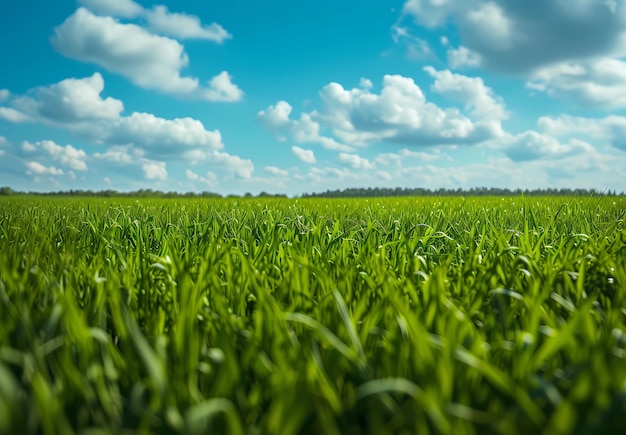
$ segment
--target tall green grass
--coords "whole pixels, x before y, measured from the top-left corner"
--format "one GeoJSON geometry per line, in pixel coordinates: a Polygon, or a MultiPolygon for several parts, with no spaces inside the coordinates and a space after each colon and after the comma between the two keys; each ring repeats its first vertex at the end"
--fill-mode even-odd
{"type": "Polygon", "coordinates": [[[625,198],[525,198],[518,197],[339,200],[98,200],[13,198],[0,200],[0,433],[233,433],[508,433],[596,433],[626,430],[626,267],[625,198]]]}

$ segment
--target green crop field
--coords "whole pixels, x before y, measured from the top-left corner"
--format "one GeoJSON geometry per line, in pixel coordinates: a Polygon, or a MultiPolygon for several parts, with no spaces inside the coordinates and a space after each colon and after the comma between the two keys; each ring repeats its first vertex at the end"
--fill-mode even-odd
{"type": "Polygon", "coordinates": [[[54,199],[10,197],[0,200],[0,433],[179,433],[183,434],[496,433],[611,433],[626,429],[626,197],[545,198],[261,199],[54,199]]]}

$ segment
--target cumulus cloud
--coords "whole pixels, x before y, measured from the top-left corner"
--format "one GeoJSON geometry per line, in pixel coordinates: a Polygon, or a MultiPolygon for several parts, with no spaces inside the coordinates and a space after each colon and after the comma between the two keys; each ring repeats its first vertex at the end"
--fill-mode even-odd
{"type": "Polygon", "coordinates": [[[158,33],[181,39],[204,39],[220,43],[227,39],[232,38],[232,35],[224,29],[221,25],[214,23],[204,27],[197,16],[190,15],[182,13],[171,13],[166,6],[160,5],[156,5],[152,9],[144,11],[144,15],[149,25],[150,29],[158,33]]]}
{"type": "Polygon", "coordinates": [[[575,117],[567,115],[563,115],[558,117],[541,117],[538,121],[539,128],[546,134],[561,137],[570,137],[574,135],[587,137],[595,141],[607,143],[615,148],[626,151],[626,117],[613,115],[597,119],[593,118],[575,117]]]}
{"type": "Polygon", "coordinates": [[[94,161],[99,162],[97,166],[101,169],[105,168],[112,169],[125,175],[131,174],[135,170],[140,172],[145,180],[159,181],[163,181],[167,180],[168,176],[167,166],[165,162],[148,158],[143,150],[130,145],[118,146],[111,147],[102,153],[94,153],[92,157],[94,161]]]}
{"type": "Polygon", "coordinates": [[[43,151],[53,160],[68,168],[79,171],[85,171],[88,169],[86,163],[87,155],[83,150],[77,149],[70,145],[61,146],[50,140],[45,140],[32,143],[24,141],[22,145],[22,150],[29,153],[35,152],[39,150],[43,151]]]}
{"type": "Polygon", "coordinates": [[[203,25],[197,16],[181,13],[170,12],[165,5],[155,5],[150,10],[131,0],[78,0],[86,7],[97,14],[123,18],[144,18],[153,32],[181,39],[203,39],[220,43],[233,36],[220,25],[215,23],[208,25],[203,25]]]}
{"type": "Polygon", "coordinates": [[[109,129],[105,129],[98,133],[100,138],[110,143],[131,143],[165,153],[180,153],[180,147],[196,147],[212,149],[219,149],[223,148],[221,133],[217,130],[213,131],[206,130],[202,122],[192,118],[176,118],[171,120],[158,117],[152,114],[134,112],[129,116],[120,118],[108,125],[109,129]]]}
{"type": "Polygon", "coordinates": [[[343,164],[351,167],[354,169],[369,169],[374,166],[369,160],[360,156],[356,154],[340,153],[338,157],[339,162],[343,164]]]}
{"type": "Polygon", "coordinates": [[[384,166],[395,166],[400,167],[412,160],[416,160],[420,162],[428,162],[439,159],[440,155],[437,153],[428,153],[417,151],[413,151],[406,148],[394,153],[379,153],[374,159],[374,163],[384,166]]]}
{"type": "Polygon", "coordinates": [[[140,160],[144,157],[145,154],[143,150],[136,148],[131,145],[126,145],[124,146],[114,146],[110,148],[103,153],[95,153],[94,156],[97,159],[106,161],[111,163],[123,165],[131,164],[140,160]]]}
{"type": "Polygon", "coordinates": [[[35,161],[27,161],[26,164],[29,174],[44,175],[54,175],[52,176],[63,175],[63,169],[58,169],[52,166],[47,167],[35,161]]]}
{"type": "Polygon", "coordinates": [[[0,118],[1,118],[14,123],[19,123],[31,121],[29,117],[23,113],[13,108],[7,107],[0,107],[0,118]]]}
{"type": "Polygon", "coordinates": [[[79,0],[79,2],[97,14],[114,16],[122,18],[135,18],[142,15],[145,9],[139,4],[131,0],[79,0]]]}
{"type": "Polygon", "coordinates": [[[229,153],[217,151],[211,151],[193,150],[185,153],[184,157],[193,164],[197,164],[201,162],[205,162],[216,165],[220,167],[235,176],[242,179],[247,179],[251,178],[254,171],[254,166],[252,161],[248,159],[244,159],[238,156],[229,154],[229,153]]]}
{"type": "Polygon", "coordinates": [[[147,180],[159,180],[163,181],[166,180],[168,175],[165,162],[147,162],[142,164],[142,168],[144,175],[147,180]]]}
{"type": "Polygon", "coordinates": [[[406,0],[402,13],[413,18],[418,24],[432,28],[439,27],[451,22],[457,26],[463,47],[480,56],[482,65],[516,74],[525,74],[542,67],[560,62],[626,54],[626,21],[624,17],[626,6],[623,2],[615,2],[580,0],[529,0],[522,2],[503,0],[473,0],[463,1],[441,0],[406,0]]]}
{"type": "Polygon", "coordinates": [[[316,163],[316,159],[313,151],[304,149],[297,146],[292,146],[291,149],[294,155],[300,160],[305,163],[307,163],[311,164],[316,163]]]}
{"type": "Polygon", "coordinates": [[[258,112],[258,116],[269,129],[281,130],[290,125],[292,121],[289,118],[292,111],[292,107],[287,101],[279,101],[274,105],[270,105],[267,110],[258,112]]]}
{"type": "Polygon", "coordinates": [[[81,79],[71,78],[63,80],[48,87],[40,87],[33,90],[35,97],[23,96],[15,98],[13,102],[14,106],[28,116],[34,118],[38,117],[61,123],[88,120],[116,119],[124,109],[123,103],[119,100],[109,97],[102,99],[100,95],[104,88],[104,81],[100,73],[95,73],[90,77],[81,79]]]}
{"type": "Polygon", "coordinates": [[[371,80],[363,77],[360,80],[359,85],[361,88],[369,90],[370,89],[373,87],[373,84],[371,80]]]}
{"type": "MultiPolygon", "coordinates": [[[[189,163],[194,164],[202,163],[211,165],[216,169],[224,171],[240,179],[247,179],[251,178],[254,171],[254,166],[251,160],[219,151],[211,150],[208,151],[197,149],[186,152],[182,157],[189,163]]],[[[163,162],[155,161],[148,158],[144,150],[130,145],[124,146],[116,146],[109,148],[106,152],[94,154],[94,158],[117,166],[140,165],[146,174],[150,173],[153,179],[163,179],[157,177],[157,174],[167,173],[163,162]]],[[[193,175],[189,176],[190,169],[185,172],[188,179],[192,181],[199,181],[209,185],[208,180],[216,184],[218,179],[208,174],[213,172],[211,170],[202,178],[192,179],[193,175]]]]}
{"type": "Polygon", "coordinates": [[[396,44],[401,44],[406,47],[405,57],[410,60],[419,61],[423,61],[428,59],[437,58],[427,41],[412,34],[408,28],[396,24],[392,26],[392,38],[396,44]]]}
{"type": "Polygon", "coordinates": [[[122,144],[132,144],[138,147],[144,147],[153,153],[172,156],[193,148],[218,150],[223,148],[221,133],[217,130],[207,130],[201,121],[191,118],[164,119],[149,113],[134,112],[128,116],[122,116],[123,103],[111,97],[103,99],[100,95],[105,85],[101,75],[97,73],[90,77],[79,79],[73,78],[64,80],[51,86],[37,88],[31,92],[35,97],[19,96],[13,100],[14,107],[20,109],[0,107],[0,117],[4,113],[11,113],[10,120],[14,122],[38,122],[64,128],[95,142],[113,145],[122,144]]]}
{"type": "Polygon", "coordinates": [[[447,50],[447,57],[448,65],[453,69],[464,68],[462,67],[475,68],[481,66],[481,58],[479,54],[470,50],[463,46],[461,46],[457,49],[451,48],[447,50]]]}
{"type": "MultiPolygon", "coordinates": [[[[191,163],[206,162],[239,178],[250,179],[255,168],[252,161],[220,151],[224,148],[219,130],[207,130],[201,121],[191,118],[164,119],[153,114],[134,112],[127,116],[122,115],[123,103],[111,97],[103,99],[100,95],[103,90],[103,79],[98,73],[90,77],[82,79],[68,79],[49,87],[36,88],[26,96],[16,97],[12,102],[26,113],[13,108],[0,108],[9,110],[15,114],[15,121],[29,121],[66,129],[83,139],[99,145],[109,146],[106,151],[93,154],[94,160],[114,165],[134,165],[141,167],[146,177],[152,180],[164,179],[167,169],[159,163],[163,160],[184,160],[191,163]]],[[[41,141],[34,144],[25,142],[22,147],[23,152],[33,152],[41,148],[54,160],[71,169],[79,171],[85,170],[88,157],[84,152],[69,145],[62,147],[50,141],[41,141]]]]}
{"type": "Polygon", "coordinates": [[[36,151],[37,149],[35,145],[27,141],[23,141],[21,148],[24,152],[30,153],[36,151]]]}
{"type": "Polygon", "coordinates": [[[378,95],[367,90],[355,88],[346,90],[339,83],[331,83],[322,89],[321,95],[326,110],[316,118],[331,127],[334,134],[345,143],[356,146],[370,144],[375,142],[388,141],[420,146],[451,144],[475,143],[493,136],[493,129],[485,123],[478,125],[455,108],[443,109],[428,101],[420,88],[412,78],[395,75],[386,75],[383,79],[383,88],[378,95]]]}
{"type": "Polygon", "coordinates": [[[278,135],[279,140],[285,140],[285,134],[290,135],[293,140],[299,143],[314,143],[322,145],[326,149],[346,151],[351,151],[352,148],[338,142],[334,139],[323,135],[320,132],[321,128],[319,123],[312,118],[316,113],[310,114],[302,113],[299,120],[293,120],[289,118],[292,111],[292,107],[287,101],[278,101],[276,105],[272,105],[258,113],[258,119],[271,131],[278,135]]]}
{"type": "Polygon", "coordinates": [[[288,170],[284,170],[274,166],[267,166],[263,169],[269,173],[278,177],[287,177],[289,174],[288,170]]]}
{"type": "Polygon", "coordinates": [[[281,141],[289,137],[299,143],[320,143],[326,148],[346,153],[353,152],[354,148],[381,142],[393,142],[413,146],[427,147],[445,145],[478,144],[504,135],[500,122],[508,117],[503,100],[478,77],[469,77],[447,71],[438,71],[428,66],[424,70],[435,79],[431,90],[444,96],[451,101],[463,103],[466,114],[456,107],[442,108],[428,100],[420,88],[412,78],[399,75],[384,75],[381,93],[371,92],[371,82],[361,83],[359,87],[346,90],[341,84],[332,82],[322,88],[320,94],[323,104],[323,110],[300,114],[300,120],[291,119],[292,106],[283,100],[258,113],[258,117],[268,129],[276,133],[281,141]],[[323,137],[321,131],[329,132],[323,137]]]}
{"type": "Polygon", "coordinates": [[[188,98],[199,98],[211,101],[235,101],[243,96],[243,92],[232,83],[228,74],[222,73],[212,79],[208,88],[202,87],[197,78],[181,76],[181,70],[189,65],[189,60],[183,46],[176,40],[153,34],[136,24],[124,24],[112,17],[95,15],[85,8],[79,8],[59,26],[55,28],[54,33],[50,40],[54,48],[64,56],[77,60],[97,64],[110,71],[124,76],[140,87],[157,90],[188,98]]]}
{"type": "Polygon", "coordinates": [[[486,86],[480,77],[470,77],[450,72],[450,70],[438,71],[429,66],[423,69],[436,80],[431,87],[432,91],[443,95],[451,100],[465,104],[465,108],[471,115],[476,120],[492,129],[493,135],[499,135],[503,133],[501,128],[500,121],[508,117],[503,100],[494,93],[492,89],[486,86]]]}
{"type": "Polygon", "coordinates": [[[207,158],[208,161],[217,164],[226,168],[236,175],[237,177],[245,179],[251,178],[254,171],[254,166],[252,161],[248,159],[242,159],[241,157],[222,152],[215,151],[210,153],[207,158]]]}
{"type": "Polygon", "coordinates": [[[564,144],[560,143],[558,139],[532,131],[528,131],[512,138],[505,150],[505,154],[512,160],[517,162],[544,159],[561,159],[568,156],[595,153],[595,148],[586,142],[572,138],[568,143],[564,144]]]}
{"type": "Polygon", "coordinates": [[[533,73],[531,80],[527,84],[528,88],[544,92],[551,96],[563,97],[574,101],[585,107],[591,106],[595,108],[610,110],[626,108],[626,62],[617,59],[605,58],[600,58],[582,62],[561,63],[540,69],[533,73]]]}
{"type": "Polygon", "coordinates": [[[209,88],[203,90],[202,94],[206,100],[212,101],[229,102],[236,102],[241,100],[244,95],[243,91],[236,85],[232,82],[232,78],[226,71],[222,71],[221,73],[211,79],[209,83],[209,88]]]}
{"type": "Polygon", "coordinates": [[[210,187],[215,187],[219,184],[218,181],[218,177],[214,172],[208,171],[205,176],[199,175],[188,169],[185,172],[187,179],[193,182],[198,182],[206,185],[210,187]]]}

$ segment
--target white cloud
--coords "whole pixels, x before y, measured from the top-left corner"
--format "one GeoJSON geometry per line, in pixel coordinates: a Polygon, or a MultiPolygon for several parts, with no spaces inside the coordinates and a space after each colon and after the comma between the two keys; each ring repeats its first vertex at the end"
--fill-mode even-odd
{"type": "Polygon", "coordinates": [[[300,160],[305,163],[307,163],[311,164],[316,163],[316,159],[313,151],[304,149],[297,146],[292,146],[291,149],[294,155],[300,160]]]}
{"type": "Polygon", "coordinates": [[[279,130],[289,126],[292,121],[289,118],[292,111],[292,107],[287,101],[278,101],[275,106],[270,105],[266,111],[259,111],[258,116],[268,128],[279,130]]]}
{"type": "Polygon", "coordinates": [[[14,98],[13,105],[19,110],[31,117],[38,117],[45,118],[53,122],[71,122],[89,120],[116,119],[124,109],[123,103],[119,100],[109,97],[102,99],[100,95],[104,88],[104,81],[100,73],[95,73],[91,76],[83,79],[69,78],[47,87],[40,87],[33,90],[36,98],[25,96],[14,98]]]}
{"type": "Polygon", "coordinates": [[[103,153],[95,153],[94,156],[97,159],[106,161],[114,164],[127,165],[143,160],[144,156],[144,151],[140,149],[132,147],[130,144],[125,146],[113,146],[103,153]]]}
{"type": "Polygon", "coordinates": [[[124,24],[111,17],[96,16],[84,8],[79,8],[76,12],[65,20],[60,26],[56,27],[51,42],[54,48],[63,55],[70,58],[99,65],[110,71],[124,76],[139,86],[185,97],[222,101],[233,101],[233,96],[244,94],[222,73],[211,81],[211,88],[200,87],[198,78],[181,76],[181,70],[189,65],[189,60],[183,46],[174,39],[152,34],[136,24],[124,24]]]}
{"type": "Polygon", "coordinates": [[[158,117],[152,114],[134,112],[130,116],[120,118],[106,127],[109,128],[97,133],[99,138],[110,143],[130,143],[153,150],[166,153],[180,153],[180,146],[214,149],[223,149],[221,134],[218,130],[212,131],[207,131],[201,121],[190,118],[178,118],[171,120],[158,117]]]}
{"type": "Polygon", "coordinates": [[[101,15],[106,15],[124,18],[135,18],[143,14],[144,8],[139,4],[131,0],[79,0],[79,2],[94,12],[101,15]]]}
{"type": "Polygon", "coordinates": [[[408,28],[396,24],[392,26],[392,38],[395,43],[403,45],[406,49],[405,56],[408,60],[421,61],[437,57],[426,40],[413,35],[408,28]]]}
{"type": "Polygon", "coordinates": [[[244,179],[251,178],[254,170],[254,166],[251,160],[247,159],[243,159],[237,156],[222,152],[215,151],[210,153],[207,160],[220,165],[226,168],[237,176],[244,179]]]}
{"type": "Polygon", "coordinates": [[[528,161],[542,159],[561,159],[568,156],[577,155],[588,155],[595,153],[595,148],[587,142],[575,139],[571,139],[568,143],[564,144],[560,143],[556,138],[538,133],[533,131],[527,131],[512,138],[512,139],[505,149],[505,153],[512,161],[528,161]]]}
{"type": "Polygon", "coordinates": [[[333,82],[323,87],[320,94],[325,110],[301,113],[299,121],[291,119],[292,105],[282,100],[257,115],[267,128],[277,134],[282,141],[288,136],[298,143],[321,143],[325,148],[350,153],[357,147],[385,141],[425,147],[445,145],[477,144],[504,135],[500,122],[508,116],[503,101],[478,76],[474,78],[426,67],[425,70],[436,80],[431,89],[454,101],[464,104],[468,116],[456,108],[442,108],[428,101],[420,88],[412,78],[398,75],[384,75],[381,93],[372,92],[368,83],[357,88],[345,89],[338,83],[333,82]],[[321,134],[322,130],[329,132],[328,137],[321,134]]]}
{"type": "Polygon", "coordinates": [[[357,146],[367,145],[375,142],[388,141],[425,146],[465,143],[476,143],[493,135],[492,128],[474,124],[471,119],[465,116],[456,108],[443,109],[427,101],[420,87],[416,85],[413,79],[397,75],[386,75],[383,79],[383,88],[379,94],[356,88],[347,90],[337,83],[331,83],[322,89],[321,96],[326,109],[323,113],[315,116],[319,121],[332,128],[334,135],[347,144],[357,146]]]}
{"type": "Polygon", "coordinates": [[[479,67],[481,64],[481,58],[479,54],[472,51],[463,46],[461,46],[457,49],[450,48],[447,52],[447,58],[450,68],[455,69],[466,67],[473,68],[479,67]]]}
{"type": "Polygon", "coordinates": [[[233,37],[221,25],[214,23],[207,26],[203,25],[197,16],[181,13],[170,12],[165,5],[156,5],[149,9],[145,9],[139,4],[131,0],[78,0],[85,6],[97,14],[123,18],[144,18],[147,22],[150,29],[157,33],[180,39],[203,39],[220,43],[233,37]]]}
{"type": "Polygon", "coordinates": [[[499,121],[507,118],[508,116],[502,99],[495,94],[492,89],[486,86],[481,78],[477,77],[470,77],[450,72],[449,70],[437,71],[430,66],[423,69],[436,80],[431,87],[433,91],[443,95],[451,100],[465,104],[465,108],[475,120],[479,121],[477,125],[486,125],[495,136],[501,135],[503,132],[499,121]]]}
{"type": "MultiPolygon", "coordinates": [[[[151,179],[162,179],[166,169],[158,162],[163,159],[179,159],[191,161],[206,161],[240,178],[251,179],[254,168],[253,161],[219,151],[224,148],[220,131],[208,131],[201,121],[191,118],[164,119],[149,113],[134,112],[128,116],[112,116],[123,107],[122,103],[111,98],[104,100],[99,96],[102,91],[101,75],[95,75],[85,79],[69,79],[48,88],[36,88],[35,97],[20,97],[16,99],[23,110],[28,110],[28,114],[13,109],[19,118],[64,128],[91,142],[110,146],[106,152],[93,154],[96,160],[117,165],[141,165],[145,175],[151,179]],[[83,113],[79,109],[81,104],[88,109],[83,113]],[[56,106],[64,109],[51,114],[56,106]],[[45,102],[37,99],[42,95],[46,97],[45,102]]],[[[54,159],[76,170],[83,170],[85,157],[82,151],[69,147],[56,148],[49,144],[46,149],[54,159]]],[[[32,144],[26,144],[22,149],[34,151],[32,144]]]]}
{"type": "Polygon", "coordinates": [[[280,177],[286,177],[290,174],[287,170],[284,170],[274,166],[267,166],[263,169],[273,175],[280,177]]]}
{"type": "Polygon", "coordinates": [[[163,181],[166,180],[168,175],[165,162],[147,162],[142,164],[142,168],[144,175],[147,180],[159,180],[163,181]]]}
{"type": "Polygon", "coordinates": [[[467,13],[465,25],[472,29],[472,35],[476,40],[478,44],[485,46],[497,51],[504,51],[511,48],[513,41],[513,24],[504,11],[502,7],[493,1],[488,2],[477,5],[476,9],[472,9],[467,13]]]}
{"type": "Polygon", "coordinates": [[[591,139],[595,142],[603,142],[621,150],[626,151],[626,117],[613,115],[598,119],[578,117],[564,115],[556,118],[550,117],[541,117],[538,121],[539,128],[546,134],[561,137],[583,136],[591,139]]]}
{"type": "Polygon", "coordinates": [[[561,63],[540,69],[533,73],[532,78],[526,85],[531,89],[546,92],[548,95],[562,97],[570,99],[585,107],[592,107],[609,110],[626,108],[626,62],[617,59],[605,58],[598,58],[590,61],[574,63],[561,63]]]}
{"type": "Polygon", "coordinates": [[[356,154],[340,153],[338,157],[338,161],[355,169],[369,169],[373,167],[373,164],[367,159],[360,156],[356,154]]]}
{"type": "Polygon", "coordinates": [[[0,107],[0,117],[4,111],[12,114],[11,118],[15,122],[32,121],[65,128],[97,143],[116,144],[132,144],[139,147],[144,147],[151,153],[172,156],[194,148],[217,150],[223,148],[221,133],[217,130],[211,131],[206,129],[201,121],[191,118],[164,119],[149,113],[134,112],[129,116],[122,116],[123,102],[109,97],[103,100],[100,95],[103,90],[104,84],[101,76],[97,73],[90,77],[82,79],[67,79],[49,87],[36,88],[33,92],[35,98],[22,96],[14,99],[14,103],[21,111],[11,108],[0,107]]]}
{"type": "Polygon", "coordinates": [[[4,146],[8,144],[8,143],[7,139],[3,136],[0,136],[0,146],[4,146]]]}
{"type": "Polygon", "coordinates": [[[288,133],[298,143],[316,143],[321,145],[326,149],[346,151],[351,151],[352,148],[336,141],[335,139],[321,135],[320,130],[320,124],[312,118],[316,113],[308,114],[302,113],[299,120],[293,120],[289,118],[292,111],[292,106],[285,101],[278,101],[275,106],[269,106],[264,112],[263,110],[258,113],[258,119],[271,131],[278,135],[280,140],[285,140],[283,134],[288,133]]]}
{"type": "Polygon", "coordinates": [[[202,183],[210,187],[215,187],[219,184],[218,182],[218,178],[216,174],[210,171],[207,172],[205,176],[199,175],[188,169],[184,172],[186,176],[190,181],[202,183]]]}
{"type": "Polygon", "coordinates": [[[27,141],[23,141],[21,147],[24,152],[30,153],[36,151],[36,149],[37,149],[35,145],[27,141]]]}
{"type": "Polygon", "coordinates": [[[63,175],[63,170],[56,168],[52,166],[51,167],[47,167],[35,161],[30,161],[25,164],[29,170],[28,173],[31,174],[33,173],[39,175],[51,175],[55,176],[59,175],[63,175]]]}
{"type": "Polygon", "coordinates": [[[17,123],[27,122],[31,119],[23,113],[15,109],[6,107],[0,107],[0,117],[10,122],[17,123]]]}
{"type": "Polygon", "coordinates": [[[455,0],[407,0],[403,7],[403,12],[414,16],[421,23],[429,27],[435,27],[444,23],[447,17],[455,8],[455,0]]]}
{"type": "Polygon", "coordinates": [[[52,158],[54,160],[59,162],[63,165],[78,171],[87,171],[87,166],[85,160],[87,156],[84,150],[77,149],[70,145],[62,146],[58,145],[52,141],[42,141],[41,146],[52,158]]]}
{"type": "Polygon", "coordinates": [[[204,39],[220,43],[232,37],[220,24],[214,23],[204,27],[197,16],[190,15],[182,13],[171,13],[166,6],[161,5],[157,5],[150,10],[146,10],[144,15],[148,21],[150,29],[158,33],[182,39],[204,39]]]}
{"type": "Polygon", "coordinates": [[[226,71],[222,71],[221,73],[211,79],[209,83],[209,88],[203,91],[204,99],[211,101],[230,102],[238,102],[243,98],[244,94],[240,88],[232,82],[232,78],[226,71]]]}
{"type": "Polygon", "coordinates": [[[86,162],[87,154],[82,150],[74,148],[72,145],[61,146],[50,140],[44,140],[31,143],[25,140],[22,145],[22,149],[26,152],[32,153],[40,149],[46,152],[49,157],[53,160],[71,169],[79,171],[84,171],[88,170],[86,162]]]}
{"type": "Polygon", "coordinates": [[[365,78],[362,77],[360,80],[359,86],[364,89],[370,90],[373,86],[372,80],[365,78]]]}
{"type": "Polygon", "coordinates": [[[139,26],[132,24],[123,24],[112,18],[96,16],[84,8],[79,8],[74,14],[67,18],[63,24],[55,28],[55,35],[50,39],[55,49],[65,56],[81,61],[95,63],[104,67],[108,70],[125,76],[139,86],[171,93],[189,95],[198,89],[198,79],[180,76],[180,70],[188,65],[188,58],[183,47],[175,40],[151,34],[139,26]]]}
{"type": "Polygon", "coordinates": [[[252,161],[248,159],[242,159],[241,157],[224,152],[212,151],[193,150],[184,154],[184,157],[193,164],[196,164],[200,162],[206,162],[214,164],[241,179],[247,179],[251,178],[254,171],[254,166],[252,161]]]}
{"type": "Polygon", "coordinates": [[[9,99],[11,95],[10,91],[6,89],[0,89],[0,103],[9,99]]]}
{"type": "Polygon", "coordinates": [[[404,16],[410,16],[419,24],[432,28],[452,23],[458,30],[462,45],[480,56],[482,65],[516,74],[526,74],[538,68],[565,61],[572,61],[608,56],[620,56],[626,54],[626,23],[624,19],[626,8],[624,3],[583,0],[534,0],[522,2],[505,0],[470,0],[464,1],[442,0],[407,0],[403,8],[404,16]]]}
{"type": "Polygon", "coordinates": [[[377,155],[374,160],[374,163],[385,166],[394,166],[401,167],[413,159],[423,163],[439,159],[441,155],[409,150],[405,148],[396,153],[382,153],[377,155]]]}
{"type": "Polygon", "coordinates": [[[393,179],[393,176],[387,172],[385,171],[378,171],[377,173],[378,177],[379,177],[384,180],[389,181],[393,179]]]}

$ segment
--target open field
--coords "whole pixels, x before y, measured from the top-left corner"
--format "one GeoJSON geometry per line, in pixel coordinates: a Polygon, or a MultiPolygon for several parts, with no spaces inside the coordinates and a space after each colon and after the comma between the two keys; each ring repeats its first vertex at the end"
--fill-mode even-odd
{"type": "Polygon", "coordinates": [[[199,200],[66,199],[0,198],[0,433],[40,432],[66,434],[97,427],[107,432],[254,433],[530,433],[613,432],[626,428],[626,233],[624,224],[626,198],[506,198],[300,199],[199,200]]]}

